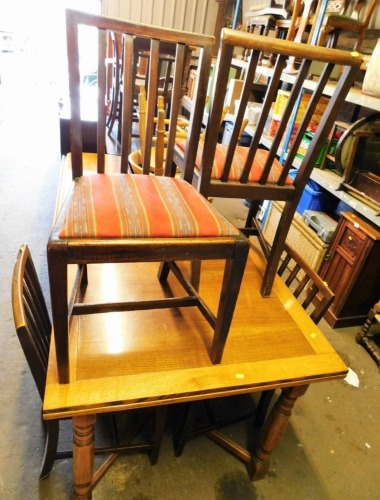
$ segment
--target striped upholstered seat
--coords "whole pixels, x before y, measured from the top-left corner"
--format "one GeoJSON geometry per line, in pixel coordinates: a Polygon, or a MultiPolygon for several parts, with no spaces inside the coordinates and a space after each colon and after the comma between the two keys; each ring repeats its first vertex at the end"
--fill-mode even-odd
{"type": "Polygon", "coordinates": [[[117,174],[113,175],[95,174],[78,178],[76,187],[63,225],[59,234],[60,238],[161,238],[231,236],[239,233],[235,226],[226,219],[202,196],[188,183],[180,179],[143,175],[117,174]]]}
{"type": "MultiPolygon", "coordinates": [[[[233,157],[230,171],[228,177],[228,181],[234,181],[239,182],[242,174],[249,150],[249,148],[242,146],[237,146],[233,157]]],[[[258,183],[262,174],[264,169],[265,163],[268,157],[268,151],[264,149],[257,149],[247,181],[249,183],[258,183]]],[[[225,164],[228,145],[218,143],[216,146],[211,175],[211,179],[216,180],[220,180],[222,176],[223,170],[225,164]]],[[[275,158],[273,162],[267,182],[274,184],[278,182],[282,169],[281,163],[275,158]]],[[[196,157],[196,168],[199,170],[201,166],[204,144],[201,140],[199,144],[196,157]]],[[[186,145],[184,141],[178,141],[177,145],[184,153],[186,145]]],[[[289,185],[293,183],[292,177],[287,176],[285,184],[289,185]]]]}

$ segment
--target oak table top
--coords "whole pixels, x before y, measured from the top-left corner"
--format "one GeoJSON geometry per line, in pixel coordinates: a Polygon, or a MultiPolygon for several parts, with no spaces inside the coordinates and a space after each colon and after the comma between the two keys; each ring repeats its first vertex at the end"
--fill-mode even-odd
{"type": "MultiPolygon", "coordinates": [[[[58,384],[54,352],[51,352],[43,410],[45,419],[130,409],[220,396],[227,394],[260,391],[264,389],[285,387],[344,377],[348,370],[344,363],[281,280],[277,278],[271,297],[262,298],[259,291],[264,261],[259,249],[252,248],[234,317],[221,364],[212,366],[208,353],[212,339],[212,330],[196,308],[170,309],[75,316],[70,333],[71,383],[58,384]]],[[[101,293],[107,295],[111,291],[127,300],[140,298],[149,293],[165,293],[156,277],[157,264],[89,265],[89,282],[84,301],[92,302],[101,293]]],[[[204,262],[202,269],[201,291],[210,305],[216,307],[222,267],[218,262],[204,262]]],[[[178,286],[174,280],[169,282],[170,286],[178,286]]]]}

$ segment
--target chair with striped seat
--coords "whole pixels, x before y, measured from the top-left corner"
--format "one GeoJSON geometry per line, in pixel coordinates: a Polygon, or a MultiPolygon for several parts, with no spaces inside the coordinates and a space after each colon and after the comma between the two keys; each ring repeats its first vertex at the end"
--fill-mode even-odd
{"type": "MultiPolygon", "coordinates": [[[[186,142],[187,146],[184,163],[187,174],[193,167],[201,129],[214,37],[171,30],[67,10],[67,45],[71,110],[71,151],[70,160],[73,181],[68,195],[57,217],[48,242],[48,265],[59,380],[63,384],[70,379],[69,354],[69,325],[72,314],[104,314],[114,311],[141,311],[171,307],[179,320],[178,309],[182,307],[195,307],[201,312],[209,330],[209,337],[204,340],[212,363],[220,362],[232,319],[248,253],[248,240],[207,201],[191,184],[186,178],[173,178],[173,153],[176,137],[176,129],[183,90],[183,77],[190,51],[198,50],[198,81],[186,142]],[[121,32],[123,40],[123,68],[134,68],[137,47],[142,39],[149,48],[149,75],[147,93],[146,127],[142,176],[129,173],[128,158],[131,148],[133,104],[135,83],[133,73],[124,71],[121,134],[121,156],[112,173],[105,168],[110,159],[105,153],[105,64],[107,31],[121,32]],[[83,303],[85,291],[90,284],[87,273],[88,264],[157,262],[160,287],[153,296],[134,298],[132,290],[127,302],[115,303],[106,299],[101,303],[83,303]],[[79,32],[82,26],[91,26],[98,31],[98,47],[93,47],[98,55],[98,142],[95,171],[88,172],[87,156],[83,154],[81,141],[79,32]],[[169,45],[175,54],[164,171],[162,176],[149,175],[153,128],[156,109],[159,74],[158,63],[161,47],[169,45]],[[219,303],[211,308],[198,293],[198,273],[191,274],[191,263],[202,260],[219,259],[225,260],[225,271],[221,286],[219,303]],[[78,271],[73,290],[68,292],[68,266],[75,264],[78,271]],[[174,295],[170,280],[176,277],[185,293],[174,295]]],[[[149,320],[142,319],[142,328],[149,328],[149,320]]]]}
{"type": "MultiPolygon", "coordinates": [[[[362,61],[360,54],[250,34],[234,30],[224,29],[221,38],[221,45],[215,67],[213,88],[205,141],[200,143],[197,151],[195,175],[199,192],[208,198],[235,198],[252,200],[243,231],[247,236],[260,234],[260,225],[255,217],[263,200],[285,201],[285,205],[269,256],[261,291],[263,296],[270,295],[285,242],[296,208],[319,155],[354,79],[362,61]],[[245,70],[239,104],[235,111],[232,135],[228,144],[218,144],[221,117],[229,81],[229,72],[225,70],[231,66],[234,55],[247,49],[251,51],[245,70]],[[266,90],[259,119],[254,127],[247,127],[252,137],[249,147],[239,145],[239,136],[248,101],[251,99],[252,82],[260,80],[266,82],[266,90]],[[298,158],[297,153],[305,132],[313,129],[313,140],[303,158],[298,158]],[[263,69],[258,63],[262,52],[270,52],[277,58],[273,69],[263,69]],[[291,56],[302,62],[296,73],[292,75],[286,73],[287,60],[291,56]],[[331,96],[330,77],[336,65],[344,68],[331,96]],[[313,63],[319,64],[321,75],[318,79],[307,81],[313,63]],[[288,174],[295,165],[299,171],[293,181],[288,174]],[[287,85],[287,90],[281,89],[281,85],[287,85]],[[332,97],[324,97],[325,92],[332,97]]],[[[178,141],[177,147],[184,155],[187,145],[178,141]]],[[[187,166],[189,170],[184,177],[190,179],[193,175],[194,169],[187,166]]]]}

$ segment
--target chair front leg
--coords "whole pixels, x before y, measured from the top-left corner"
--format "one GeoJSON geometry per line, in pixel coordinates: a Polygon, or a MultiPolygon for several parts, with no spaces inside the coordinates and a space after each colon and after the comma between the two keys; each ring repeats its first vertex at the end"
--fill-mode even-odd
{"type": "Polygon", "coordinates": [[[56,348],[56,352],[59,383],[69,383],[69,353],[68,330],[68,317],[69,313],[68,308],[67,292],[68,288],[68,270],[66,254],[62,249],[60,245],[50,245],[47,252],[48,262],[48,268],[50,288],[53,326],[56,348]]]}
{"type": "Polygon", "coordinates": [[[211,353],[211,359],[213,363],[220,363],[221,361],[226,340],[228,335],[241,285],[248,255],[249,247],[248,239],[242,239],[236,243],[234,258],[226,261],[221,292],[219,305],[217,314],[211,353]]]}

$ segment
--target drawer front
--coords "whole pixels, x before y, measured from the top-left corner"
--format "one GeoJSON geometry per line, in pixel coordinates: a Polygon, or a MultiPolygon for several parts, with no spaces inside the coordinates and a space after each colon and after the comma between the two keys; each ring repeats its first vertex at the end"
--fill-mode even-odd
{"type": "Polygon", "coordinates": [[[365,240],[363,239],[356,233],[351,230],[350,227],[346,226],[341,239],[339,246],[347,252],[354,260],[361,255],[362,250],[365,244],[365,240]]]}

